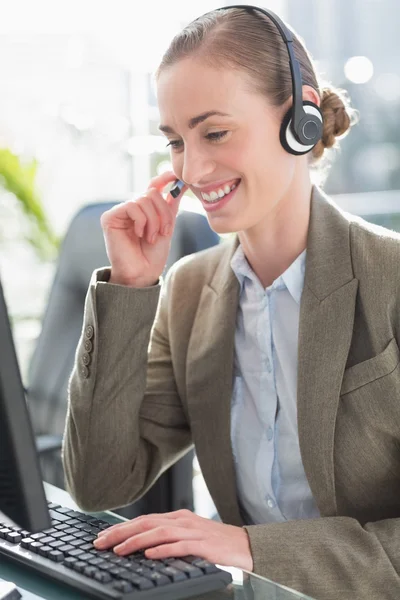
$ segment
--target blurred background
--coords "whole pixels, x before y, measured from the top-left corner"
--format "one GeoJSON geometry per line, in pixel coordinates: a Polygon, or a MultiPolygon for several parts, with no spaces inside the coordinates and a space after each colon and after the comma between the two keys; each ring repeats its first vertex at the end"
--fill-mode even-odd
{"type": "MultiPolygon", "coordinates": [[[[135,4],[133,0],[95,1],[0,0],[0,272],[11,315],[18,355],[25,384],[29,384],[29,365],[42,328],[42,321],[56,269],[60,245],[74,215],[88,203],[123,200],[146,189],[149,178],[169,167],[169,158],[165,141],[158,133],[158,115],[152,75],[171,37],[190,20],[214,7],[231,4],[206,0],[160,0],[135,4]]],[[[323,78],[347,90],[360,115],[359,123],[344,140],[329,172],[325,188],[345,209],[393,229],[400,230],[400,68],[398,34],[400,22],[397,0],[263,0],[262,5],[277,12],[303,37],[323,78]]],[[[196,494],[197,509],[206,516],[212,510],[199,478],[196,494]]],[[[189,195],[182,204],[183,209],[195,212],[203,210],[189,195]]]]}

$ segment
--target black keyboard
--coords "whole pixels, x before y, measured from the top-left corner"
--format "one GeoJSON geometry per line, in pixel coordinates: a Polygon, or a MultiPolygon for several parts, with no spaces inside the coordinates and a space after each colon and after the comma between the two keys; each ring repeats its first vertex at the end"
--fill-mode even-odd
{"type": "Polygon", "coordinates": [[[99,532],[112,525],[106,521],[53,503],[49,503],[52,527],[41,532],[32,534],[25,530],[0,523],[0,555],[23,564],[41,574],[70,586],[80,592],[97,599],[149,600],[153,599],[176,600],[199,595],[226,587],[232,580],[231,575],[205,560],[194,556],[161,560],[147,560],[143,551],[122,557],[110,551],[94,549],[93,542],[99,532]]]}

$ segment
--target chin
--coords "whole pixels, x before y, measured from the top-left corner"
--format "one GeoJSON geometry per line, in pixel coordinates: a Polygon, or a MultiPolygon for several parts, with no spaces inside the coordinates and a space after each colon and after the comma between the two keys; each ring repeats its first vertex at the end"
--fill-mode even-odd
{"type": "Polygon", "coordinates": [[[214,219],[207,218],[211,229],[216,233],[220,235],[232,234],[237,232],[241,230],[241,228],[235,219],[229,220],[231,219],[224,219],[212,218],[214,219]]]}

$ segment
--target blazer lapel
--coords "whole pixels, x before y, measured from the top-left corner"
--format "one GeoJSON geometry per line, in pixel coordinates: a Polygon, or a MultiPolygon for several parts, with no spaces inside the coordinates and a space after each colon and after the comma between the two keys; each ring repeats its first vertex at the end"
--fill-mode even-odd
{"type": "Polygon", "coordinates": [[[227,250],[211,282],[203,288],[191,334],[188,350],[187,372],[188,406],[192,428],[192,433],[200,466],[219,513],[224,522],[239,526],[243,525],[237,500],[236,483],[230,436],[231,399],[233,378],[234,340],[237,308],[239,300],[239,285],[230,265],[230,261],[238,242],[227,242],[227,250]]]}
{"type": "Polygon", "coordinates": [[[307,248],[305,279],[300,312],[298,358],[298,418],[299,440],[304,468],[312,491],[322,516],[336,515],[334,471],[334,431],[341,384],[351,343],[358,281],[354,277],[351,261],[349,222],[336,206],[315,187],[312,198],[310,223],[307,248]]]}

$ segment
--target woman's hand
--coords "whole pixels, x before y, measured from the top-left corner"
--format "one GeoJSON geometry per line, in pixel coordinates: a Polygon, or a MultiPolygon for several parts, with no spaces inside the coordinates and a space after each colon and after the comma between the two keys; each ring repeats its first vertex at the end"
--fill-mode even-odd
{"type": "Polygon", "coordinates": [[[107,252],[111,265],[111,274],[110,283],[116,283],[138,287],[144,287],[152,285],[157,282],[164,269],[167,259],[180,201],[187,186],[183,188],[179,196],[175,199],[169,193],[165,200],[161,192],[166,185],[176,179],[175,173],[167,172],[152,179],[146,192],[138,198],[117,205],[101,215],[101,221],[107,252]]]}
{"type": "Polygon", "coordinates": [[[224,524],[200,517],[188,510],[179,510],[170,513],[145,515],[124,523],[118,524],[110,527],[100,533],[94,544],[97,549],[105,549],[113,547],[115,552],[120,555],[126,555],[146,548],[146,557],[153,560],[191,555],[198,556],[213,563],[240,568],[251,572],[253,568],[253,563],[248,536],[246,530],[240,527],[224,524]]]}

